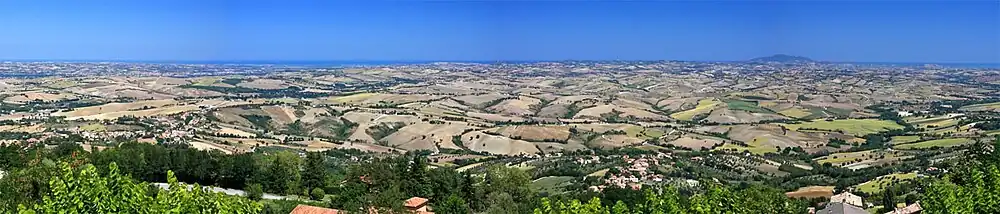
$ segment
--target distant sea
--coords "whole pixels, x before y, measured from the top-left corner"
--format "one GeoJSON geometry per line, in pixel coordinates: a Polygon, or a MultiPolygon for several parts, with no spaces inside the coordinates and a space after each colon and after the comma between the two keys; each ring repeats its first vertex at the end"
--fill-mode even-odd
{"type": "Polygon", "coordinates": [[[928,65],[934,65],[951,68],[1000,68],[1000,63],[902,63],[880,62],[829,62],[836,64],[848,64],[859,65],[878,66],[901,67],[914,67],[928,65]]]}

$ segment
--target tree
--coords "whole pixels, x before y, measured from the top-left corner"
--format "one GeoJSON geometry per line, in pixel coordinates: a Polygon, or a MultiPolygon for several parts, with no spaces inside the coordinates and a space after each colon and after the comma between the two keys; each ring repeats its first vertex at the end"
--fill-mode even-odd
{"type": "Polygon", "coordinates": [[[625,203],[618,203],[623,206],[616,206],[610,209],[603,207],[599,198],[595,197],[583,205],[579,200],[572,200],[567,203],[559,201],[554,203],[545,198],[542,199],[542,205],[534,210],[534,214],[561,214],[565,213],[582,214],[610,214],[612,209],[614,209],[619,213],[627,213],[627,208],[623,208],[625,203]]]}
{"type": "Polygon", "coordinates": [[[302,173],[302,184],[305,189],[321,188],[324,187],[329,173],[328,173],[324,155],[319,152],[309,152],[306,156],[305,164],[304,169],[302,173]]]}
{"type": "Polygon", "coordinates": [[[268,192],[286,194],[297,194],[302,192],[298,190],[299,188],[300,177],[299,170],[300,162],[299,157],[297,154],[287,151],[282,151],[268,157],[271,161],[266,174],[266,181],[264,187],[268,192]]]}
{"type": "Polygon", "coordinates": [[[886,188],[883,192],[882,199],[882,203],[883,207],[881,211],[879,211],[883,213],[892,211],[896,208],[895,195],[894,188],[886,188]]]}
{"type": "Polygon", "coordinates": [[[46,194],[41,201],[32,205],[19,204],[19,208],[22,212],[35,213],[259,213],[262,207],[260,204],[246,199],[207,191],[199,185],[193,185],[190,189],[178,182],[172,171],[167,171],[167,179],[170,186],[169,190],[162,191],[154,197],[147,195],[146,184],[135,181],[120,173],[117,165],[111,162],[106,176],[101,176],[93,165],[86,165],[77,170],[72,168],[66,163],[61,163],[59,169],[61,175],[52,177],[49,183],[51,191],[46,194]]]}
{"type": "Polygon", "coordinates": [[[619,201],[615,203],[611,210],[611,214],[629,214],[629,208],[621,201],[619,201]]]}
{"type": "Polygon", "coordinates": [[[258,201],[262,199],[263,193],[263,189],[261,185],[259,184],[253,183],[255,184],[250,184],[246,185],[247,189],[246,190],[246,194],[247,198],[251,200],[258,201]]]}
{"type": "Polygon", "coordinates": [[[433,206],[435,213],[448,214],[465,214],[472,213],[468,205],[464,199],[456,195],[449,195],[442,203],[436,204],[433,206]]]}
{"type": "Polygon", "coordinates": [[[357,164],[349,166],[346,178],[343,184],[334,195],[336,196],[330,203],[332,207],[338,208],[349,211],[363,211],[369,207],[399,211],[403,210],[401,201],[407,197],[402,190],[400,172],[405,171],[405,165],[399,165],[404,162],[396,158],[379,158],[364,164],[357,164]]]}
{"type": "Polygon", "coordinates": [[[488,206],[486,210],[486,214],[498,214],[517,213],[521,213],[518,204],[510,194],[503,192],[495,192],[489,194],[486,199],[488,206]]]}
{"type": "Polygon", "coordinates": [[[427,171],[428,176],[429,186],[431,190],[431,198],[441,200],[454,195],[461,195],[462,189],[466,187],[465,181],[462,175],[453,169],[442,167],[438,167],[427,171]]]}
{"type": "Polygon", "coordinates": [[[977,143],[974,148],[969,150],[971,154],[967,161],[963,161],[952,173],[946,175],[943,179],[930,182],[924,185],[926,190],[921,204],[926,213],[1000,213],[1000,150],[1000,135],[993,144],[989,145],[977,143]]]}
{"type": "Polygon", "coordinates": [[[220,168],[221,166],[220,177],[218,183],[219,186],[230,188],[240,188],[238,189],[249,188],[245,185],[252,182],[259,185],[260,185],[259,181],[253,181],[253,177],[262,173],[258,169],[259,167],[253,153],[243,153],[229,156],[220,160],[220,168]]]}
{"type": "Polygon", "coordinates": [[[311,195],[310,196],[312,200],[321,201],[323,200],[326,194],[325,194],[324,190],[318,187],[314,188],[313,188],[309,195],[311,195]]]}
{"type": "Polygon", "coordinates": [[[405,193],[411,196],[424,197],[426,198],[431,196],[432,192],[431,187],[427,174],[427,167],[428,165],[426,156],[418,154],[413,154],[412,159],[408,164],[405,173],[400,177],[403,177],[404,187],[405,193]]]}
{"type": "Polygon", "coordinates": [[[531,211],[530,206],[518,206],[521,205],[530,205],[535,199],[536,194],[530,187],[530,176],[525,172],[519,169],[502,166],[494,166],[487,171],[484,182],[484,190],[491,207],[498,206],[504,206],[504,210],[512,209],[516,212],[511,213],[526,213],[531,211]],[[509,197],[511,204],[504,204],[509,197]]]}

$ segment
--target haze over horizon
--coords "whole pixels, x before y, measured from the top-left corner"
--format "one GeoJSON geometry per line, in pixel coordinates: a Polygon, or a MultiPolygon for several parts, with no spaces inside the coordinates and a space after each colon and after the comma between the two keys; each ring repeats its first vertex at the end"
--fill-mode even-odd
{"type": "Polygon", "coordinates": [[[853,62],[1000,63],[1000,1],[918,2],[504,2],[382,2],[258,1],[43,1],[0,2],[0,55],[1,60],[130,60],[153,61],[303,61],[326,60],[428,61],[559,60],[659,60],[736,61],[777,54],[804,56],[820,61],[853,62]]]}

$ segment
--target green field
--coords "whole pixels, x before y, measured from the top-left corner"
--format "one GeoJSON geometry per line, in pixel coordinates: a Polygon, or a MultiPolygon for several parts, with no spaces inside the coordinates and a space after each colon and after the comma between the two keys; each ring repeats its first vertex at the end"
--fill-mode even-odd
{"type": "Polygon", "coordinates": [[[709,113],[713,108],[723,103],[713,98],[707,98],[699,101],[698,105],[693,109],[675,113],[670,115],[673,118],[681,120],[690,120],[694,117],[701,114],[709,113]]]}
{"type": "Polygon", "coordinates": [[[870,194],[874,194],[879,193],[886,187],[890,186],[893,180],[900,181],[908,180],[913,179],[917,177],[917,173],[907,173],[905,174],[896,173],[892,174],[886,175],[858,185],[857,188],[859,191],[864,192],[870,194]]]}
{"type": "Polygon", "coordinates": [[[845,153],[835,153],[825,156],[814,159],[817,163],[823,164],[825,163],[838,164],[853,161],[856,159],[867,159],[867,157],[871,157],[875,156],[876,152],[871,150],[866,151],[862,151],[845,153]]]}
{"type": "Polygon", "coordinates": [[[987,103],[974,105],[964,106],[960,108],[961,110],[976,111],[989,111],[1000,110],[1000,102],[997,102],[993,103],[987,103]]]}
{"type": "Polygon", "coordinates": [[[779,150],[775,147],[762,145],[764,144],[762,143],[767,141],[767,139],[763,137],[758,137],[753,141],[747,143],[748,147],[743,146],[735,144],[727,143],[713,149],[713,151],[726,150],[747,151],[751,153],[760,155],[771,152],[776,152],[779,150]]]}
{"type": "Polygon", "coordinates": [[[835,153],[812,159],[820,164],[830,163],[835,166],[843,166],[863,162],[867,162],[870,164],[884,162],[892,162],[897,160],[900,158],[907,158],[908,156],[902,154],[898,154],[894,152],[889,152],[885,150],[864,150],[866,151],[851,152],[835,153]]]}
{"type": "Polygon", "coordinates": [[[936,118],[929,120],[919,120],[910,123],[916,125],[920,128],[937,129],[949,127],[957,125],[960,121],[958,119],[944,118],[936,118]]]}
{"type": "Polygon", "coordinates": [[[531,187],[540,192],[559,193],[564,191],[563,187],[569,185],[569,181],[573,181],[574,177],[568,176],[550,176],[546,177],[542,177],[531,182],[531,187]]]}
{"type": "Polygon", "coordinates": [[[914,142],[918,141],[922,138],[919,136],[894,136],[896,137],[892,137],[890,143],[894,145],[898,144],[902,144],[914,142]]]}
{"type": "Polygon", "coordinates": [[[657,138],[663,136],[665,133],[661,130],[653,128],[649,128],[644,130],[643,132],[643,127],[637,126],[631,126],[625,129],[626,135],[631,137],[635,137],[640,134],[639,138],[657,138]]]}
{"type": "Polygon", "coordinates": [[[814,114],[810,112],[798,107],[793,107],[795,108],[791,108],[784,110],[780,111],[779,113],[786,116],[797,118],[804,118],[814,114]]]}
{"type": "Polygon", "coordinates": [[[833,115],[843,117],[848,117],[855,111],[851,109],[850,109],[830,108],[826,108],[825,111],[833,115]]]}
{"type": "Polygon", "coordinates": [[[754,101],[731,100],[726,100],[725,102],[730,110],[738,110],[750,112],[755,113],[769,113],[772,111],[759,107],[758,104],[754,101]]]}
{"type": "Polygon", "coordinates": [[[894,145],[893,148],[902,149],[922,149],[936,147],[951,147],[969,144],[973,143],[974,141],[970,139],[964,138],[951,138],[949,139],[942,139],[926,141],[906,144],[894,145]]]}
{"type": "Polygon", "coordinates": [[[793,130],[797,130],[802,128],[834,131],[841,130],[846,134],[857,136],[861,136],[888,130],[899,129],[903,129],[902,125],[897,124],[893,121],[872,119],[847,119],[843,120],[832,120],[834,121],[818,120],[797,124],[781,124],[781,125],[793,130]]]}

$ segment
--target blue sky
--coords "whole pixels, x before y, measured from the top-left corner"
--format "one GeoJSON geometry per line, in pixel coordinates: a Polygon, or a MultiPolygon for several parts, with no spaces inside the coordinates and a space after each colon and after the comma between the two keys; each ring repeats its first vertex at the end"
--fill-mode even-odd
{"type": "Polygon", "coordinates": [[[601,59],[643,60],[658,59],[685,60],[741,60],[778,53],[800,55],[827,61],[900,62],[967,62],[1000,63],[1000,1],[909,2],[905,1],[810,1],[628,2],[562,1],[533,2],[525,1],[330,1],[176,0],[170,1],[136,0],[64,1],[33,0],[29,1],[0,1],[0,59],[125,60],[534,60],[601,59]]]}

